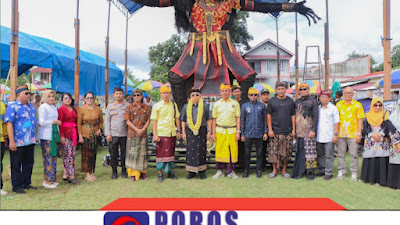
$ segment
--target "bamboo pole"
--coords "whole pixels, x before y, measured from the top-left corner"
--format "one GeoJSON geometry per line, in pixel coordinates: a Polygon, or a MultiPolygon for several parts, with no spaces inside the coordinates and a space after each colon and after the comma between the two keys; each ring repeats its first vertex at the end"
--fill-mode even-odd
{"type": "Polygon", "coordinates": [[[324,54],[325,60],[325,91],[328,91],[329,89],[329,80],[330,74],[329,57],[330,53],[329,46],[329,27],[328,8],[328,0],[326,0],[326,14],[325,33],[325,56],[324,54]]]}
{"type": "Polygon", "coordinates": [[[76,17],[74,21],[75,31],[75,67],[74,86],[74,92],[75,96],[76,108],[77,110],[79,107],[79,81],[80,75],[79,52],[80,47],[79,43],[80,35],[80,29],[79,10],[79,0],[77,0],[77,6],[76,17]]]}
{"type": "Polygon", "coordinates": [[[384,33],[383,41],[384,51],[384,100],[390,100],[391,98],[391,48],[390,27],[390,0],[383,0],[383,21],[384,33]]]}
{"type": "Polygon", "coordinates": [[[109,95],[109,32],[110,20],[110,16],[111,2],[112,1],[108,0],[109,4],[108,15],[107,34],[105,44],[106,51],[105,52],[105,62],[105,93],[105,107],[109,106],[108,105],[109,95]]]}
{"type": "Polygon", "coordinates": [[[18,4],[18,0],[12,0],[12,5],[11,26],[11,33],[10,54],[10,68],[9,72],[10,76],[10,97],[11,101],[15,101],[16,97],[15,91],[17,87],[18,77],[18,48],[19,24],[19,19],[18,4]]]}
{"type": "Polygon", "coordinates": [[[279,41],[278,24],[278,18],[275,18],[276,24],[276,29],[277,45],[277,57],[276,55],[277,61],[277,81],[280,82],[280,58],[279,45],[279,41]]]}
{"type": "MultiPolygon", "coordinates": [[[[298,49],[299,45],[298,36],[298,26],[297,17],[297,13],[296,11],[295,16],[296,39],[295,42],[295,99],[297,100],[299,97],[299,77],[299,59],[298,55],[299,55],[298,49]]],[[[296,1],[295,1],[296,3],[298,2],[296,1]]]]}
{"type": "Polygon", "coordinates": [[[125,49],[124,53],[125,57],[125,72],[124,70],[125,76],[124,75],[125,83],[125,94],[126,96],[128,91],[127,88],[127,78],[128,74],[127,67],[127,52],[128,36],[128,22],[129,18],[127,15],[126,20],[126,36],[125,49]]]}

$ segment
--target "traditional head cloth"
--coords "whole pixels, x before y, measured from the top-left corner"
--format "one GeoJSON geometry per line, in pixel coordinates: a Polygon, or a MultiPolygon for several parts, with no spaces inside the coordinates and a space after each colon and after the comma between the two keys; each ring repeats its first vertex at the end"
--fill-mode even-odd
{"type": "Polygon", "coordinates": [[[190,93],[196,92],[201,93],[201,90],[196,88],[192,88],[190,93]]]}
{"type": "Polygon", "coordinates": [[[20,85],[22,86],[18,86],[16,89],[16,95],[21,92],[24,91],[28,90],[29,92],[29,90],[27,85],[20,85]]]}
{"type": "Polygon", "coordinates": [[[276,88],[281,87],[287,88],[287,84],[284,82],[276,82],[275,88],[276,86],[276,88]]]}
{"type": "Polygon", "coordinates": [[[303,88],[301,87],[305,88],[304,87],[308,89],[309,89],[309,85],[306,83],[301,83],[299,86],[299,88],[303,88]]]}
{"type": "Polygon", "coordinates": [[[261,94],[268,93],[269,94],[270,93],[269,89],[265,88],[261,91],[261,94]]]}
{"type": "Polygon", "coordinates": [[[233,86],[231,91],[233,92],[233,91],[238,89],[241,90],[241,87],[237,85],[235,85],[233,86]]]}
{"type": "Polygon", "coordinates": [[[170,94],[171,90],[165,85],[162,85],[160,89],[160,93],[167,92],[169,92],[170,94]]]}
{"type": "Polygon", "coordinates": [[[332,96],[331,95],[330,92],[324,91],[320,93],[320,96],[324,95],[328,97],[332,96]]]}
{"type": "Polygon", "coordinates": [[[256,89],[252,87],[250,87],[248,91],[248,94],[259,94],[259,91],[256,89]]]}
{"type": "Polygon", "coordinates": [[[220,90],[227,89],[231,90],[231,87],[228,83],[227,85],[223,83],[221,83],[220,88],[220,90]]]}
{"type": "MultiPolygon", "coordinates": [[[[40,101],[43,103],[47,103],[48,99],[50,93],[53,93],[55,96],[55,92],[52,90],[45,90],[43,96],[42,100],[40,101]]],[[[54,103],[56,103],[55,101],[54,103]]]]}
{"type": "Polygon", "coordinates": [[[388,119],[389,117],[389,113],[384,110],[377,112],[373,109],[375,104],[379,101],[382,105],[383,104],[383,100],[381,98],[377,97],[374,97],[371,102],[370,110],[367,114],[366,112],[366,117],[369,124],[373,126],[377,126],[381,125],[383,121],[388,119]]]}
{"type": "Polygon", "coordinates": [[[395,108],[395,110],[389,117],[389,119],[394,126],[399,132],[400,130],[400,111],[399,107],[400,101],[399,99],[395,108]]]}

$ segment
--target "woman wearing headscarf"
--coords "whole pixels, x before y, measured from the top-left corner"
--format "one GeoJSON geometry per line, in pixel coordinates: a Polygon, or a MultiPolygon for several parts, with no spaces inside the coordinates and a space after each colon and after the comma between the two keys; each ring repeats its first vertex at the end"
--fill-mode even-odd
{"type": "Polygon", "coordinates": [[[58,129],[57,124],[59,127],[62,123],[58,118],[58,112],[55,106],[55,92],[51,90],[45,90],[43,97],[43,104],[38,108],[39,122],[41,128],[40,131],[40,139],[42,151],[44,172],[44,179],[43,186],[46,188],[56,188],[58,184],[56,181],[57,157],[57,143],[54,143],[58,140],[53,134],[53,129],[54,129],[58,129]],[[53,125],[57,125],[54,128],[53,125]]]}
{"type": "Polygon", "coordinates": [[[389,156],[388,172],[387,181],[387,185],[400,191],[400,131],[400,108],[399,110],[400,99],[397,104],[397,106],[394,112],[389,118],[390,124],[391,125],[389,129],[390,135],[391,146],[389,156]]]}
{"type": "Polygon", "coordinates": [[[362,134],[365,138],[364,145],[363,160],[360,179],[367,183],[373,184],[378,183],[383,186],[387,186],[387,171],[389,159],[389,151],[390,147],[389,142],[389,120],[388,122],[389,112],[383,110],[383,100],[378,97],[372,98],[370,110],[363,121],[363,127],[362,134]]]}

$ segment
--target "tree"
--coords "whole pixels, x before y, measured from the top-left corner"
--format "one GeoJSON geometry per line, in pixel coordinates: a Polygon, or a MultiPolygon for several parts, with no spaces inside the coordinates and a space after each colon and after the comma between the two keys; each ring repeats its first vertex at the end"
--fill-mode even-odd
{"type": "Polygon", "coordinates": [[[168,73],[171,68],[175,65],[182,53],[186,45],[184,41],[184,37],[182,35],[174,34],[171,38],[166,41],[162,43],[159,43],[155,46],[151,46],[149,50],[149,61],[151,65],[150,70],[150,77],[152,80],[156,80],[162,83],[168,82],[168,73]]]}
{"type": "Polygon", "coordinates": [[[377,70],[380,66],[381,65],[375,66],[377,63],[374,59],[372,55],[367,54],[363,53],[359,53],[355,51],[357,50],[353,50],[348,56],[347,60],[355,59],[364,57],[369,56],[370,56],[370,71],[373,72],[379,71],[381,70],[377,70]]]}
{"type": "MultiPolygon", "coordinates": [[[[171,36],[171,38],[164,42],[158,44],[149,48],[149,61],[151,65],[150,68],[150,79],[158,81],[164,83],[168,82],[168,73],[171,68],[176,64],[180,57],[186,45],[187,35],[183,31],[179,34],[175,34],[171,36]]],[[[239,11],[234,18],[235,20],[233,21],[230,34],[232,42],[240,54],[243,54],[243,51],[250,49],[249,41],[253,40],[253,36],[248,33],[247,26],[247,19],[249,16],[249,12],[243,12],[239,11]]]]}
{"type": "Polygon", "coordinates": [[[395,45],[392,49],[392,53],[391,51],[392,57],[392,68],[400,67],[400,45],[395,45]]]}

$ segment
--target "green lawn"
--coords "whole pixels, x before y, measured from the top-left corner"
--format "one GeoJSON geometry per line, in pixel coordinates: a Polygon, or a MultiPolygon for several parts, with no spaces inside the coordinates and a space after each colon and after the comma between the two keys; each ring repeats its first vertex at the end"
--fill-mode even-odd
{"type": "Polygon", "coordinates": [[[150,168],[148,173],[150,180],[131,182],[127,179],[118,178],[117,180],[111,180],[111,169],[102,165],[103,156],[108,153],[108,149],[99,149],[97,160],[97,166],[95,175],[99,178],[96,182],[89,183],[84,180],[84,174],[80,172],[81,151],[77,151],[77,160],[76,167],[77,175],[80,185],[76,186],[63,183],[62,179],[63,171],[62,159],[58,160],[57,176],[60,183],[59,187],[55,189],[46,189],[41,186],[43,179],[43,166],[40,148],[38,145],[35,150],[35,162],[31,185],[39,187],[39,190],[30,190],[24,195],[17,195],[12,192],[11,182],[7,170],[9,163],[9,154],[7,150],[3,162],[5,166],[3,173],[4,189],[10,193],[6,196],[1,196],[1,209],[12,210],[32,210],[95,209],[99,209],[118,198],[125,197],[261,197],[327,197],[349,209],[400,209],[400,192],[390,188],[356,182],[351,182],[349,175],[342,181],[336,180],[337,168],[337,159],[334,170],[334,179],[326,181],[319,177],[312,181],[308,181],[304,178],[299,180],[285,179],[280,175],[273,179],[268,179],[267,175],[270,171],[264,172],[262,179],[257,179],[253,172],[248,179],[241,178],[234,180],[223,178],[215,180],[211,178],[216,169],[207,170],[208,179],[204,180],[195,179],[191,180],[185,180],[186,170],[177,168],[176,173],[179,179],[175,181],[166,179],[163,183],[158,183],[155,168],[150,168]]]}

